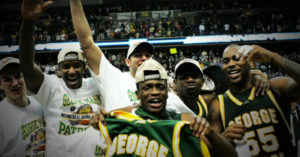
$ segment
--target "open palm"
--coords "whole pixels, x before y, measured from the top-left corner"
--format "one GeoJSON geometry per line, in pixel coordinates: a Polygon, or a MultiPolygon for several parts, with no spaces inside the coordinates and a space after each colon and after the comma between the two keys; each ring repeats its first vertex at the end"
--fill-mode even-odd
{"type": "Polygon", "coordinates": [[[48,1],[44,2],[43,0],[23,0],[22,3],[21,14],[23,19],[27,19],[34,20],[40,17],[43,13],[46,8],[53,3],[52,1],[48,1]]]}

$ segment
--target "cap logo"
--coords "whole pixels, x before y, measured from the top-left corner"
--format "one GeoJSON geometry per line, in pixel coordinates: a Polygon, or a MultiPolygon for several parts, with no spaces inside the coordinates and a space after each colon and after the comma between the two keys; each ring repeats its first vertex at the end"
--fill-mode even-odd
{"type": "Polygon", "coordinates": [[[158,79],[162,78],[160,76],[160,74],[158,70],[145,70],[144,73],[144,80],[149,80],[158,79]]]}
{"type": "Polygon", "coordinates": [[[78,55],[75,53],[71,53],[73,52],[66,54],[64,58],[64,60],[79,60],[78,55]]]}

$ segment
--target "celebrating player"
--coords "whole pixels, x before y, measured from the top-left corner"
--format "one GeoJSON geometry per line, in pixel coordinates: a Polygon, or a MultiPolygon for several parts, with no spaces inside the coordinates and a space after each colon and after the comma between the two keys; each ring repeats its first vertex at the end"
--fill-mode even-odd
{"type": "MultiPolygon", "coordinates": [[[[100,130],[105,139],[107,147],[106,155],[114,155],[135,154],[141,156],[149,155],[160,156],[175,156],[179,154],[183,156],[205,156],[209,155],[206,146],[207,144],[210,149],[213,156],[236,156],[236,153],[230,143],[213,130],[205,119],[200,117],[194,117],[189,114],[178,114],[165,110],[168,95],[167,78],[167,74],[164,68],[156,61],[151,59],[144,62],[137,70],[135,77],[137,85],[138,94],[141,104],[138,108],[132,107],[123,108],[122,110],[128,112],[116,111],[110,112],[110,116],[114,116],[116,118],[107,118],[105,122],[106,127],[100,123],[100,130]],[[189,128],[186,122],[177,120],[187,120],[192,122],[189,128]],[[201,137],[200,142],[199,139],[200,135],[201,137]]],[[[94,116],[93,119],[94,125],[98,123],[99,117],[94,116]]]]}
{"type": "Polygon", "coordinates": [[[5,93],[7,97],[0,102],[0,142],[0,156],[45,156],[45,126],[42,109],[41,105],[33,98],[31,96],[27,96],[26,91],[26,87],[24,79],[19,69],[19,59],[11,57],[6,57],[0,61],[0,87],[5,93]]]}
{"type": "Polygon", "coordinates": [[[99,91],[96,87],[92,78],[83,79],[83,74],[85,70],[85,59],[80,49],[74,48],[65,48],[60,51],[58,55],[58,68],[62,78],[59,78],[55,75],[46,75],[41,70],[34,62],[34,54],[33,27],[34,20],[40,17],[46,7],[52,3],[52,1],[48,1],[44,3],[40,0],[23,0],[22,5],[22,24],[20,34],[20,66],[26,82],[28,89],[34,93],[36,100],[42,104],[46,123],[46,130],[47,134],[46,143],[46,156],[95,156],[99,147],[97,144],[99,141],[93,133],[97,133],[97,131],[93,132],[93,128],[89,129],[89,119],[93,113],[98,111],[101,104],[100,101],[99,91]],[[91,140],[85,145],[80,144],[87,139],[91,140]],[[94,137],[90,139],[89,136],[94,137]]]}
{"type": "Polygon", "coordinates": [[[76,34],[82,48],[88,60],[88,64],[92,71],[92,76],[96,81],[101,94],[101,99],[107,111],[118,108],[128,106],[135,104],[138,100],[136,95],[135,74],[138,67],[146,60],[150,58],[154,50],[151,44],[145,42],[137,43],[133,45],[128,49],[127,56],[125,62],[129,68],[130,72],[123,73],[117,68],[112,65],[106,58],[100,48],[96,45],[94,43],[93,37],[89,26],[85,17],[81,2],[80,0],[70,0],[71,11],[72,19],[76,34]]]}
{"type": "Polygon", "coordinates": [[[220,99],[213,102],[214,109],[209,113],[215,121],[211,124],[215,127],[219,128],[222,130],[226,129],[224,134],[229,140],[240,139],[242,138],[241,132],[243,132],[241,127],[233,127],[237,125],[243,125],[246,130],[245,136],[248,142],[250,152],[252,156],[293,156],[293,151],[291,154],[291,141],[290,137],[291,133],[290,127],[286,118],[289,114],[289,103],[295,101],[300,102],[299,82],[300,78],[299,64],[295,63],[257,45],[249,46],[230,45],[224,50],[223,57],[223,68],[230,80],[230,89],[223,94],[217,97],[220,99]],[[255,96],[254,91],[254,85],[251,80],[252,76],[250,73],[250,65],[254,62],[269,62],[280,68],[291,77],[277,77],[270,80],[270,88],[265,95],[255,96]]]}

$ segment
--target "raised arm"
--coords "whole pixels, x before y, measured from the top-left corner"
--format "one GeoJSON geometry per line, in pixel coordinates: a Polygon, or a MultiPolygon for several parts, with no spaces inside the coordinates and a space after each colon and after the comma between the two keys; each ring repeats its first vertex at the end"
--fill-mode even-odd
{"type": "Polygon", "coordinates": [[[211,152],[212,156],[217,156],[215,157],[222,156],[229,156],[233,157],[238,155],[234,149],[234,148],[226,138],[222,136],[213,129],[209,123],[209,122],[206,121],[205,118],[199,117],[200,116],[197,117],[190,115],[192,117],[188,117],[188,115],[182,116],[185,118],[189,121],[191,121],[190,128],[192,131],[194,136],[199,137],[206,143],[211,152]]]}
{"type": "Polygon", "coordinates": [[[72,17],[73,25],[75,29],[76,34],[84,53],[85,53],[87,59],[88,65],[93,72],[98,75],[99,73],[99,65],[101,60],[102,52],[100,48],[96,45],[95,46],[92,34],[92,33],[86,18],[82,7],[81,0],[70,0],[71,15],[72,17]]]}
{"type": "Polygon", "coordinates": [[[252,46],[253,50],[250,53],[249,57],[248,58],[249,61],[260,62],[269,62],[281,69],[290,76],[290,78],[284,77],[278,77],[270,80],[270,86],[275,89],[282,95],[287,98],[291,101],[298,101],[296,102],[300,103],[300,64],[296,63],[285,58],[279,55],[278,53],[272,52],[259,46],[255,45],[252,46]]]}
{"type": "Polygon", "coordinates": [[[41,16],[45,9],[51,4],[52,4],[52,1],[48,1],[44,2],[41,0],[23,0],[21,9],[22,21],[20,32],[19,51],[19,55],[21,71],[23,73],[26,83],[28,89],[36,93],[39,89],[43,81],[44,77],[44,76],[41,70],[34,62],[35,55],[34,46],[34,42],[33,37],[34,39],[33,31],[34,21],[41,16]]]}

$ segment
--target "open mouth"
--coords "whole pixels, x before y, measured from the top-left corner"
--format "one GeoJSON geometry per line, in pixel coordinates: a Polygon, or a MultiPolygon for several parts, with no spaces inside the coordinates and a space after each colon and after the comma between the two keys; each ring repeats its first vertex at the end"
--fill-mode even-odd
{"type": "Polygon", "coordinates": [[[149,105],[154,108],[157,108],[161,106],[162,102],[160,99],[156,98],[157,99],[153,99],[149,100],[149,105]]]}
{"type": "Polygon", "coordinates": [[[15,93],[15,94],[20,92],[21,87],[19,86],[14,88],[10,91],[13,93],[15,93]]]}
{"type": "Polygon", "coordinates": [[[242,71],[239,70],[231,70],[227,72],[228,76],[232,79],[234,79],[240,76],[240,72],[242,71]]]}
{"type": "Polygon", "coordinates": [[[71,79],[69,78],[67,79],[69,84],[72,85],[77,84],[78,80],[78,78],[73,78],[71,79]]]}
{"type": "Polygon", "coordinates": [[[195,88],[197,86],[194,84],[187,84],[186,86],[188,89],[195,88]]]}

